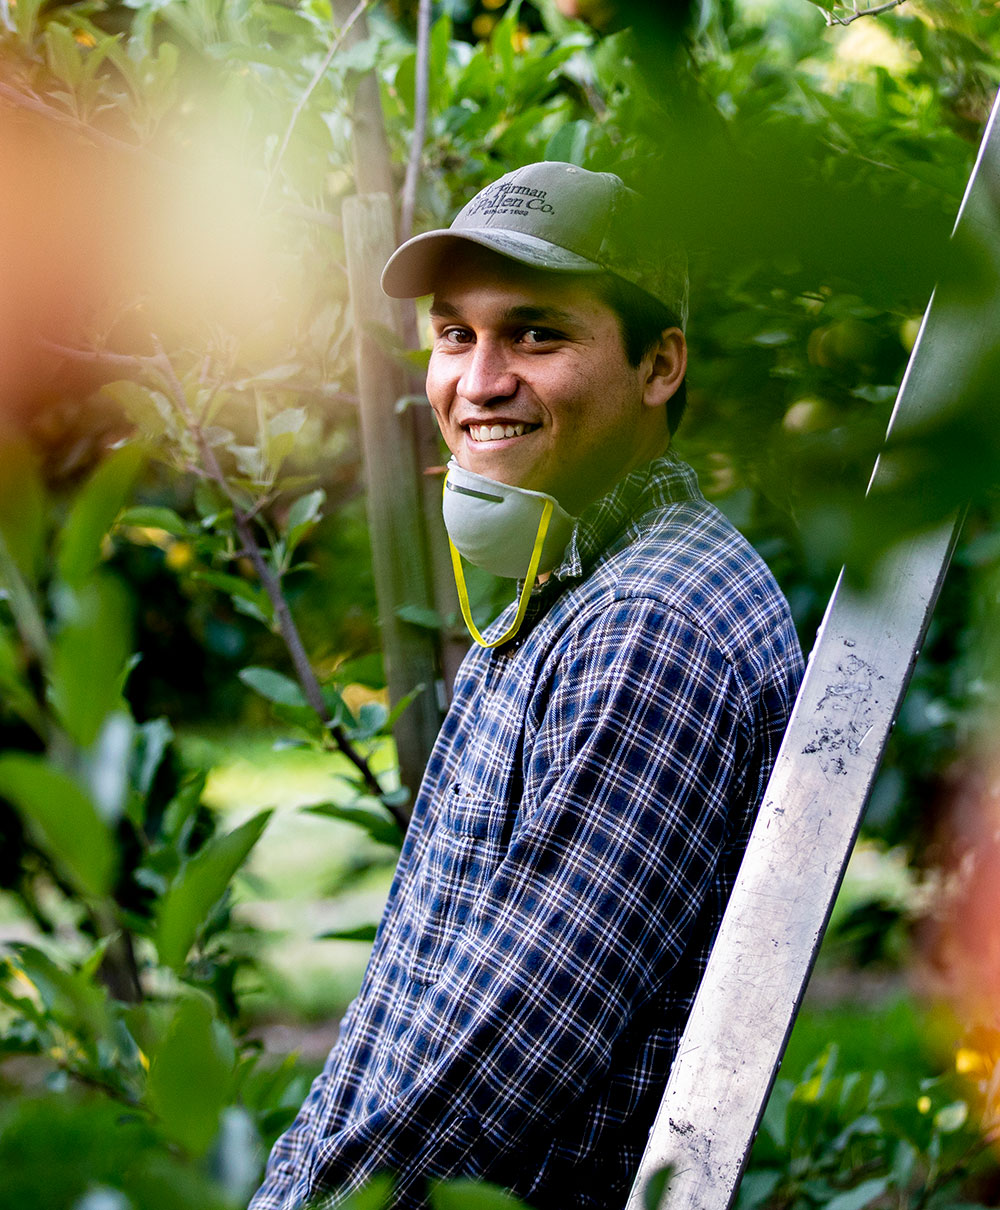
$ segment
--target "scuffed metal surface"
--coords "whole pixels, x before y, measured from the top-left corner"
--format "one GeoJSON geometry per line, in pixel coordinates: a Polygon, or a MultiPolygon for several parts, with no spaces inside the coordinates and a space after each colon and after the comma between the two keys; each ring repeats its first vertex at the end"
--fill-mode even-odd
{"type": "Polygon", "coordinates": [[[819,765],[823,772],[832,776],[844,776],[847,772],[847,758],[858,756],[865,740],[874,726],[878,699],[878,685],[885,679],[876,667],[851,653],[836,665],[836,677],[828,682],[816,708],[812,737],[801,750],[804,755],[818,754],[819,765]]]}

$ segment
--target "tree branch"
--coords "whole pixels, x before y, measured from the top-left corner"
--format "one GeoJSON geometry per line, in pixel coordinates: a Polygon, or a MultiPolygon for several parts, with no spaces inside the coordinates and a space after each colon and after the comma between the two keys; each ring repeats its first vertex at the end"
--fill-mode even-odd
{"type": "MultiPolygon", "coordinates": [[[[331,717],[278,578],[266,562],[247,513],[241,508],[222,471],[213,449],[205,439],[199,423],[189,408],[183,387],[169,358],[159,344],[156,355],[148,361],[161,375],[179,413],[195,439],[206,471],[232,503],[235,527],[273,607],[280,632],[288,650],[300,685],[309,704],[326,726],[336,745],[359,771],[368,790],[381,800],[384,792],[369,765],[352,746],[340,726],[331,717]]],[[[405,831],[405,815],[388,806],[401,830],[405,831]]]]}
{"type": "Polygon", "coordinates": [[[863,17],[880,15],[902,5],[907,0],[887,0],[887,2],[867,9],[859,9],[855,6],[851,15],[839,16],[833,12],[824,10],[824,17],[828,26],[837,25],[847,26],[856,20],[863,17]]]}
{"type": "Polygon", "coordinates": [[[269,174],[261,199],[262,205],[268,196],[298,120],[305,106],[322,79],[345,38],[357,20],[361,17],[371,0],[358,0],[358,3],[334,38],[328,51],[294,109],[269,174]]]}
{"type": "MultiPolygon", "coordinates": [[[[335,215],[323,210],[297,203],[288,202],[281,207],[284,212],[308,222],[328,227],[338,231],[342,229],[342,222],[339,215],[335,215]]],[[[346,276],[346,271],[343,266],[337,266],[346,276]]]]}
{"type": "Polygon", "coordinates": [[[55,108],[33,94],[28,94],[0,81],[0,98],[16,107],[28,110],[50,121],[69,127],[81,135],[101,145],[139,157],[164,169],[171,168],[169,162],[147,148],[137,144],[133,144],[107,133],[68,113],[55,108]]]}
{"type": "Polygon", "coordinates": [[[402,194],[400,218],[400,240],[406,240],[412,235],[417,187],[419,179],[426,133],[429,87],[429,67],[431,0],[419,0],[417,27],[414,112],[414,128],[402,194]]]}
{"type": "Polygon", "coordinates": [[[163,386],[196,443],[202,462],[202,473],[219,487],[232,505],[234,525],[245,550],[273,607],[279,631],[289,653],[299,683],[307,702],[324,724],[335,746],[358,770],[369,793],[377,797],[390,812],[401,831],[405,832],[408,820],[402,810],[386,801],[382,788],[366,760],[355,750],[340,724],[333,721],[277,576],[267,562],[252,526],[252,512],[243,509],[231,488],[217,459],[188,403],[184,389],[168,356],[159,341],[154,356],[124,355],[95,350],[82,350],[57,345],[49,341],[39,341],[47,349],[70,359],[92,364],[103,364],[144,377],[152,372],[163,386]]]}

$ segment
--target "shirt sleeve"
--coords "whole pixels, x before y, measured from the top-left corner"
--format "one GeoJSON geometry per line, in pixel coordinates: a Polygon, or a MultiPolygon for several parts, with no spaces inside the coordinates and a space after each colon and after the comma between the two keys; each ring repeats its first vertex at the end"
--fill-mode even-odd
{"type": "Polygon", "coordinates": [[[253,1207],[290,1209],[323,1190],[331,1207],[377,1172],[397,1173],[397,1206],[420,1206],[425,1180],[459,1174],[505,1183],[504,1174],[534,1150],[563,1112],[612,1070],[615,1046],[640,1008],[670,976],[689,940],[731,832],[730,803],[740,776],[744,705],[734,668],[713,642],[686,617],[655,602],[626,599],[603,612],[570,641],[542,693],[530,749],[525,755],[525,795],[518,807],[509,845],[450,948],[436,982],[423,994],[402,1044],[420,1055],[416,1077],[393,1098],[326,1138],[316,1116],[335,1053],[293,1129],[272,1156],[271,1194],[265,1184],[253,1207]]]}

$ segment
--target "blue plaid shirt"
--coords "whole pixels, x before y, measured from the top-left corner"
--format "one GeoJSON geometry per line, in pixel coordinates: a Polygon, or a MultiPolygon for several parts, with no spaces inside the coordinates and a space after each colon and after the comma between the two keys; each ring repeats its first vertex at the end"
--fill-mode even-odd
{"type": "Polygon", "coordinates": [[[759,556],[700,493],[692,470],[669,455],[628,476],[580,517],[560,568],[535,593],[521,634],[499,650],[471,649],[457,679],[454,700],[428,765],[360,994],[345,1017],[338,1041],[294,1123],[275,1146],[251,1210],[292,1210],[312,1199],[326,1207],[382,1170],[397,1174],[396,1206],[410,1210],[424,1205],[427,1179],[466,1175],[504,1185],[541,1210],[619,1210],[623,1206],[802,675],[801,656],[785,600],[759,556]]]}

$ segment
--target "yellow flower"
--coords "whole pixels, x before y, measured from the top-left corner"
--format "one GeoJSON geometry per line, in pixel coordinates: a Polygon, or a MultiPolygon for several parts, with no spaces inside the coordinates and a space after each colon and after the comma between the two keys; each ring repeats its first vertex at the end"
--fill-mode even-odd
{"type": "Polygon", "coordinates": [[[991,1065],[987,1056],[980,1052],[968,1047],[961,1047],[956,1051],[955,1064],[956,1071],[961,1075],[982,1076],[988,1075],[991,1069],[991,1065]]]}
{"type": "Polygon", "coordinates": [[[168,546],[165,553],[165,563],[170,570],[177,572],[183,571],[190,566],[194,559],[193,549],[189,543],[182,541],[175,541],[168,546]]]}
{"type": "Polygon", "coordinates": [[[917,1102],[917,1109],[922,1114],[928,1114],[932,1105],[930,1097],[926,1095],[922,1095],[917,1102]]]}

